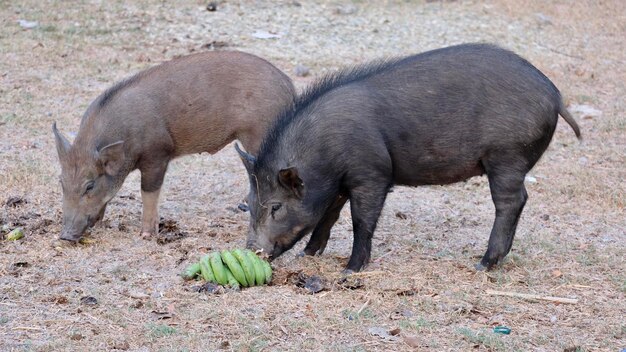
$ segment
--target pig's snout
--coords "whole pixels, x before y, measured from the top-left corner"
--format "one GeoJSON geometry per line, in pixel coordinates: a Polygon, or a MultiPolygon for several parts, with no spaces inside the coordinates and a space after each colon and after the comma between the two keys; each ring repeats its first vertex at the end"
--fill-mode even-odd
{"type": "Polygon", "coordinates": [[[73,242],[78,242],[82,236],[82,234],[80,233],[70,231],[66,231],[64,228],[61,233],[59,237],[62,240],[73,242]]]}
{"type": "Polygon", "coordinates": [[[63,224],[63,228],[59,237],[59,238],[63,240],[76,242],[80,240],[83,235],[88,228],[93,226],[95,222],[95,218],[91,216],[76,218],[75,216],[73,219],[65,219],[63,224]]]}
{"type": "Polygon", "coordinates": [[[276,253],[277,246],[273,245],[266,244],[264,245],[259,244],[257,241],[253,240],[248,240],[246,243],[246,248],[247,248],[253,251],[257,251],[260,250],[268,255],[268,260],[272,260],[282,253],[282,250],[278,253],[276,253]]]}

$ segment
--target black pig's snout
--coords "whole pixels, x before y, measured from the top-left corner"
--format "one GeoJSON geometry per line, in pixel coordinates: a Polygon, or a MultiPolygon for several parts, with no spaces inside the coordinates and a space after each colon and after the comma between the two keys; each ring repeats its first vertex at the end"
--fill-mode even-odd
{"type": "Polygon", "coordinates": [[[79,241],[81,236],[80,235],[76,235],[65,233],[63,233],[58,237],[62,240],[76,243],[77,242],[79,241]]]}

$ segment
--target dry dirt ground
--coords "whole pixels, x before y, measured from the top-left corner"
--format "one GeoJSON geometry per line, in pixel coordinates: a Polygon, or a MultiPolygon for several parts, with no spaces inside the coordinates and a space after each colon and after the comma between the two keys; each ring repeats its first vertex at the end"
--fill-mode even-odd
{"type": "Polygon", "coordinates": [[[190,351],[209,350],[260,351],[305,350],[352,351],[386,350],[455,351],[620,351],[626,347],[626,183],[626,63],[626,1],[349,1],[221,1],[214,12],[207,11],[205,1],[143,1],[0,1],[0,225],[25,228],[25,238],[15,242],[0,240],[0,350],[5,351],[190,351]],[[248,214],[233,210],[247,191],[247,178],[231,145],[215,155],[195,155],[176,160],[169,169],[161,210],[162,217],[175,221],[188,236],[165,244],[138,237],[141,206],[137,173],[133,173],[109,207],[103,225],[93,230],[87,243],[71,246],[57,243],[61,217],[60,173],[50,126],[55,120],[66,134],[76,131],[85,106],[109,85],[139,70],[180,55],[207,50],[242,50],[265,57],[290,75],[300,89],[320,75],[346,65],[386,56],[414,53],[458,43],[479,41],[495,42],[527,57],[559,86],[582,129],[584,140],[579,143],[565,121],[560,121],[552,144],[533,171],[527,186],[530,197],[520,222],[513,250],[503,265],[492,272],[475,272],[473,265],[485,251],[494,211],[484,177],[445,187],[396,188],[389,196],[374,239],[372,263],[348,284],[336,280],[349,255],[352,240],[350,214],[345,207],[324,256],[296,259],[300,246],[274,262],[277,276],[273,285],[212,294],[196,291],[178,276],[182,269],[208,251],[243,246],[248,214]],[[487,289],[577,299],[576,305],[487,295],[487,289]],[[314,294],[297,285],[299,276],[316,274],[325,280],[325,291],[314,294]],[[296,77],[293,70],[298,63],[311,68],[309,77],[296,77]],[[278,39],[259,39],[252,35],[259,30],[280,35],[278,39]],[[512,328],[509,336],[492,332],[498,324],[512,328]],[[22,203],[5,205],[9,197],[22,197],[22,203]],[[602,112],[581,111],[581,104],[602,112]],[[33,29],[24,21],[38,21],[33,29]]]}

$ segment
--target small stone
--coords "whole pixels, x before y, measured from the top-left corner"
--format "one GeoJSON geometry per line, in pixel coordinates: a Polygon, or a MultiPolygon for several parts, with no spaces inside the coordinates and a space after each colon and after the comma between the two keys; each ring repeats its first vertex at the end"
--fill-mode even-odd
{"type": "Polygon", "coordinates": [[[30,21],[21,19],[17,21],[21,27],[25,29],[31,29],[35,28],[39,26],[39,23],[36,21],[30,21]]]}
{"type": "Polygon", "coordinates": [[[558,318],[554,315],[550,317],[550,322],[555,323],[557,322],[558,318]]]}
{"type": "Polygon", "coordinates": [[[357,12],[357,7],[353,5],[349,4],[348,5],[342,6],[337,7],[334,11],[335,14],[342,15],[349,15],[353,14],[357,12]]]}
{"type": "Polygon", "coordinates": [[[276,39],[281,37],[281,35],[272,33],[262,30],[258,30],[252,34],[252,37],[259,39],[276,39]]]}
{"type": "Polygon", "coordinates": [[[82,340],[85,337],[82,334],[78,333],[73,333],[70,335],[70,339],[76,341],[82,340]]]}
{"type": "Polygon", "coordinates": [[[537,179],[535,177],[528,175],[525,177],[525,181],[529,183],[533,183],[531,184],[537,183],[537,179]]]}
{"type": "Polygon", "coordinates": [[[535,16],[537,20],[537,22],[541,25],[552,25],[552,21],[551,17],[546,15],[542,13],[536,13],[535,16]]]}
{"type": "Polygon", "coordinates": [[[309,75],[310,71],[309,67],[305,66],[301,64],[299,64],[295,66],[294,71],[295,75],[299,77],[305,77],[309,75]]]}
{"type": "Polygon", "coordinates": [[[80,303],[86,305],[97,305],[98,303],[97,299],[94,297],[89,296],[85,296],[80,299],[80,303]]]}
{"type": "Polygon", "coordinates": [[[212,1],[208,3],[206,7],[206,10],[210,12],[214,12],[217,11],[217,2],[213,1],[212,1]]]}

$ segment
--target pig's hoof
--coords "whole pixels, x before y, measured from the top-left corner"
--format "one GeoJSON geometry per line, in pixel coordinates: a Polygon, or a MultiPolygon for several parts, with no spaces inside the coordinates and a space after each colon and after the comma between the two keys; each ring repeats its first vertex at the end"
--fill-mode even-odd
{"type": "Polygon", "coordinates": [[[342,276],[344,277],[349,276],[355,273],[355,271],[351,269],[344,269],[341,273],[342,276]]]}
{"type": "Polygon", "coordinates": [[[145,240],[148,240],[152,238],[153,236],[154,238],[154,234],[150,232],[142,232],[141,234],[141,238],[145,240]]]}
{"type": "Polygon", "coordinates": [[[298,258],[304,257],[306,254],[304,251],[300,251],[296,256],[298,258]]]}
{"type": "Polygon", "coordinates": [[[247,212],[249,209],[248,205],[243,203],[239,203],[237,208],[241,211],[243,212],[247,212]]]}
{"type": "Polygon", "coordinates": [[[480,262],[479,262],[474,265],[474,266],[477,271],[486,271],[489,269],[485,266],[480,262]]]}

